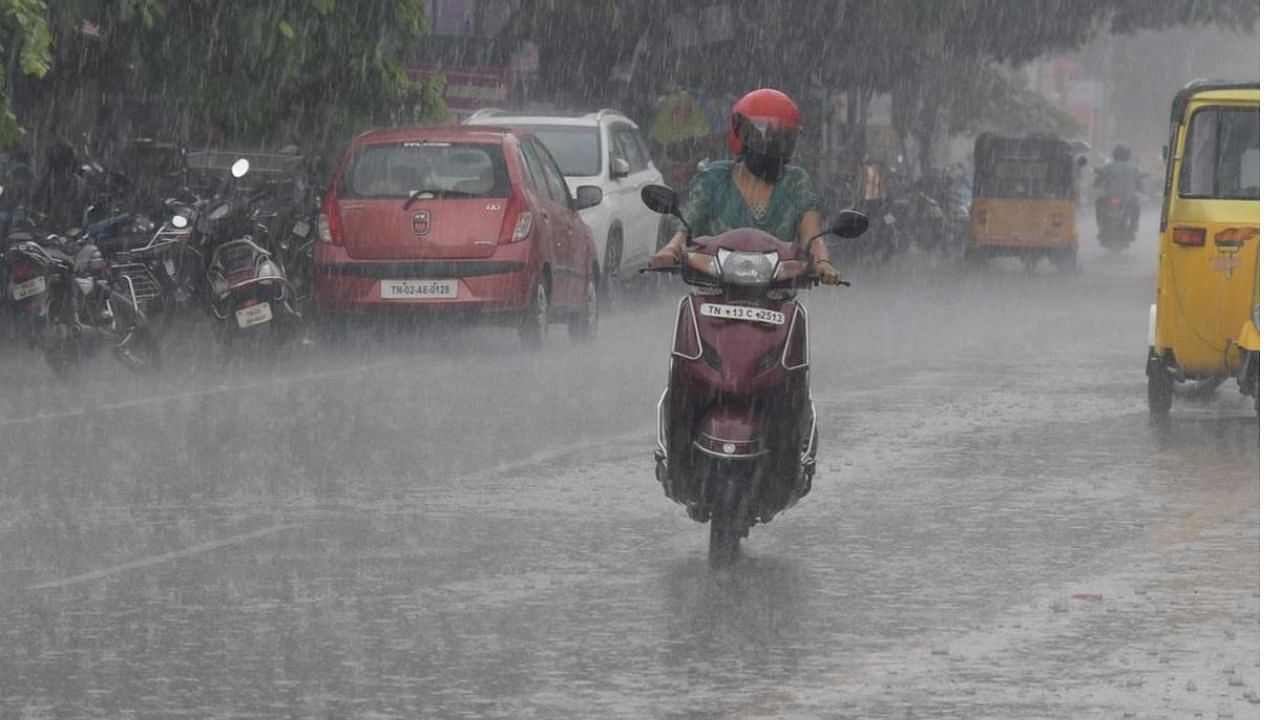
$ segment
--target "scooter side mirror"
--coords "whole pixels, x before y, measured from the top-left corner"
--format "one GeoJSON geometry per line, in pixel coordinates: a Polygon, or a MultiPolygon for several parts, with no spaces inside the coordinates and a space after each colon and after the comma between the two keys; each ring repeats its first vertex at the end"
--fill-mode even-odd
{"type": "Polygon", "coordinates": [[[677,195],[671,188],[656,184],[650,184],[643,187],[641,191],[641,198],[644,205],[655,213],[678,215],[679,211],[679,203],[677,195]]]}
{"type": "Polygon", "coordinates": [[[866,232],[869,227],[869,219],[865,214],[851,209],[846,209],[839,212],[824,234],[830,234],[847,239],[855,238],[866,232]]]}
{"type": "Polygon", "coordinates": [[[644,205],[654,212],[665,215],[672,215],[683,225],[687,236],[692,234],[688,224],[680,213],[678,196],[671,188],[656,184],[648,184],[641,189],[641,198],[644,205]]]}

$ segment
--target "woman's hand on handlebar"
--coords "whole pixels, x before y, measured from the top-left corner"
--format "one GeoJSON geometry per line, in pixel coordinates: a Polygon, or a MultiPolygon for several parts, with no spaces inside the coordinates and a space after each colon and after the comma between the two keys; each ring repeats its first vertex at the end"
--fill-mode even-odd
{"type": "Polygon", "coordinates": [[[828,285],[835,285],[841,283],[841,277],[839,272],[830,261],[824,259],[815,263],[814,268],[814,272],[820,283],[828,285]]]}
{"type": "Polygon", "coordinates": [[[678,233],[669,243],[661,248],[650,257],[650,267],[655,268],[673,268],[679,265],[683,258],[683,251],[684,237],[683,233],[678,233]]]}

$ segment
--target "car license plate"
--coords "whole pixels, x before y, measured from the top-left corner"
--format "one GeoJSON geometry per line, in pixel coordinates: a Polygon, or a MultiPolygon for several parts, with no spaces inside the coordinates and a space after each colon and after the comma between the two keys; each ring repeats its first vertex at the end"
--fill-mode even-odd
{"type": "Polygon", "coordinates": [[[454,299],[458,298],[458,281],[454,279],[442,280],[382,280],[380,286],[382,299],[387,300],[454,299]]]}
{"type": "Polygon", "coordinates": [[[239,327],[243,329],[271,321],[273,317],[270,303],[264,302],[240,309],[236,311],[236,317],[239,327]]]}
{"type": "Polygon", "coordinates": [[[27,281],[20,283],[16,283],[12,285],[12,296],[15,301],[23,299],[46,292],[46,279],[42,276],[38,276],[27,281]]]}
{"type": "Polygon", "coordinates": [[[760,322],[775,325],[781,325],[785,323],[785,316],[782,312],[749,306],[733,305],[725,305],[710,303],[701,304],[700,314],[707,317],[728,320],[736,320],[760,322]]]}

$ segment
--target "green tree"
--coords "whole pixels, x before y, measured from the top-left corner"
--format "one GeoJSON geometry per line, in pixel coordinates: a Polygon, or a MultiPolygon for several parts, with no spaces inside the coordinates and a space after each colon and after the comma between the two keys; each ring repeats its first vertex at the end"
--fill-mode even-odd
{"type": "Polygon", "coordinates": [[[46,17],[47,8],[43,0],[3,0],[0,12],[0,45],[7,53],[9,57],[3,82],[0,86],[0,148],[10,147],[22,138],[25,133],[12,110],[10,89],[17,72],[40,79],[47,74],[52,64],[52,38],[46,17]]]}

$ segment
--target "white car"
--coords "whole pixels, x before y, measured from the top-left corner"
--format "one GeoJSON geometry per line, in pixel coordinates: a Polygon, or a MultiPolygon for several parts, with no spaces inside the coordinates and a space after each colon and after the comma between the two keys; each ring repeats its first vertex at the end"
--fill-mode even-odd
{"type": "Polygon", "coordinates": [[[570,115],[524,113],[500,110],[479,110],[463,124],[480,125],[518,126],[533,132],[550,151],[575,196],[580,186],[589,185],[601,188],[604,201],[579,213],[592,233],[604,277],[601,289],[606,298],[616,299],[618,287],[624,279],[634,278],[639,269],[647,265],[651,254],[669,238],[659,238],[661,216],[644,207],[639,194],[646,184],[664,184],[663,177],[653,164],[638,126],[624,115],[612,110],[570,115]]]}

